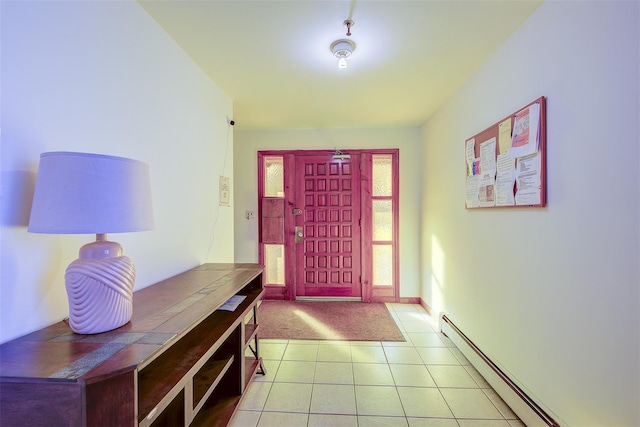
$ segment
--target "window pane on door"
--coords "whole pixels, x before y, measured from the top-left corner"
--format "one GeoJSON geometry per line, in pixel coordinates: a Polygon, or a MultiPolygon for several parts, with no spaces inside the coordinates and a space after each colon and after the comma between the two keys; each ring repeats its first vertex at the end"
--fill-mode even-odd
{"type": "Polygon", "coordinates": [[[275,157],[264,157],[264,179],[265,197],[284,197],[284,174],[283,157],[279,156],[275,157]]]}
{"type": "Polygon", "coordinates": [[[393,237],[392,229],[393,223],[392,200],[373,200],[372,204],[373,210],[373,241],[391,241],[393,237]]]}
{"type": "Polygon", "coordinates": [[[264,244],[266,284],[273,285],[285,285],[284,274],[284,245],[274,245],[264,244]]]}
{"type": "Polygon", "coordinates": [[[392,245],[373,245],[373,286],[393,286],[393,266],[392,245]]]}
{"type": "Polygon", "coordinates": [[[372,173],[372,184],[373,196],[392,196],[392,155],[374,155],[372,159],[372,164],[373,168],[372,173]]]}

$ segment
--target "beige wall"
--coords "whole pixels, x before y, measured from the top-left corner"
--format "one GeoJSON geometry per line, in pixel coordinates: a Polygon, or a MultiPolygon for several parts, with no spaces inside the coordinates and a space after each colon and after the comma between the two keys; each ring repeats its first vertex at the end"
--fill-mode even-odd
{"type": "Polygon", "coordinates": [[[63,319],[69,314],[63,277],[66,266],[77,257],[80,246],[93,240],[95,236],[30,234],[26,232],[40,152],[49,151],[82,151],[134,158],[149,163],[156,225],[155,231],[108,235],[111,239],[122,243],[125,253],[136,263],[138,289],[207,261],[233,262],[233,208],[218,208],[218,175],[233,175],[232,136],[225,118],[232,115],[232,103],[136,2],[50,2],[2,2],[2,134],[1,237],[0,343],[63,319]]]}
{"type": "Polygon", "coordinates": [[[639,6],[638,2],[550,2],[545,3],[423,128],[424,160],[422,215],[422,297],[437,311],[446,312],[461,329],[539,402],[568,426],[640,426],[640,292],[639,127],[640,108],[639,6]],[[541,209],[464,210],[464,140],[540,96],[547,96],[548,144],[548,207],[541,209]]]}
{"type": "Polygon", "coordinates": [[[387,128],[383,129],[337,129],[283,130],[267,131],[253,130],[235,131],[234,173],[235,223],[235,262],[258,262],[258,227],[257,218],[248,221],[245,217],[245,210],[254,210],[257,214],[257,151],[262,150],[323,149],[335,150],[389,148],[399,148],[400,168],[400,293],[401,297],[416,297],[419,293],[418,241],[420,184],[419,128],[387,128]]]}

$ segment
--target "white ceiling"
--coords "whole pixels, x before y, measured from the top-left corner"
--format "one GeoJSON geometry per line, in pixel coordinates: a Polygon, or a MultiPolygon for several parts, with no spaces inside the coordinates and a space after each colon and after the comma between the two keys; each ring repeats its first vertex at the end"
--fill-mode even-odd
{"type": "Polygon", "coordinates": [[[203,0],[138,0],[145,9],[233,101],[236,129],[271,129],[412,126],[423,124],[540,5],[543,1],[507,0],[492,1],[424,0],[291,0],[287,1],[203,0]],[[328,46],[340,38],[348,38],[357,44],[347,69],[339,69],[328,46]],[[343,23],[347,18],[355,21],[350,38],[343,23]]]}

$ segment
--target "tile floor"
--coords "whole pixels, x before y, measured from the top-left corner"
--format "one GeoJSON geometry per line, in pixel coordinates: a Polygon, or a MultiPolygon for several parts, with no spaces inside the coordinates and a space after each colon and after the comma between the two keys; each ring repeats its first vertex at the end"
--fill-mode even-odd
{"type": "Polygon", "coordinates": [[[267,376],[258,375],[248,389],[230,426],[292,426],[360,426],[516,427],[525,426],[449,340],[437,331],[437,326],[420,305],[400,304],[386,304],[405,337],[407,342],[373,342],[278,340],[260,340],[260,349],[267,371],[267,376]]]}

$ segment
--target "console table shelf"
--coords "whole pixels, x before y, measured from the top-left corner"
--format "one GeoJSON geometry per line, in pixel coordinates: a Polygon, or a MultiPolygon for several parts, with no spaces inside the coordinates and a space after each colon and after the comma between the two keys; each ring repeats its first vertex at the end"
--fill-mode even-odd
{"type": "Polygon", "coordinates": [[[211,426],[225,426],[232,417],[248,384],[257,372],[265,373],[259,353],[257,306],[263,295],[263,267],[255,264],[204,264],[134,293],[134,313],[130,322],[118,329],[100,334],[84,335],[74,334],[65,322],[58,323],[0,346],[0,424],[15,426],[61,425],[70,426],[137,426],[141,427],[202,425],[211,426]],[[233,296],[245,297],[233,311],[221,310],[221,306],[233,296]]]}

